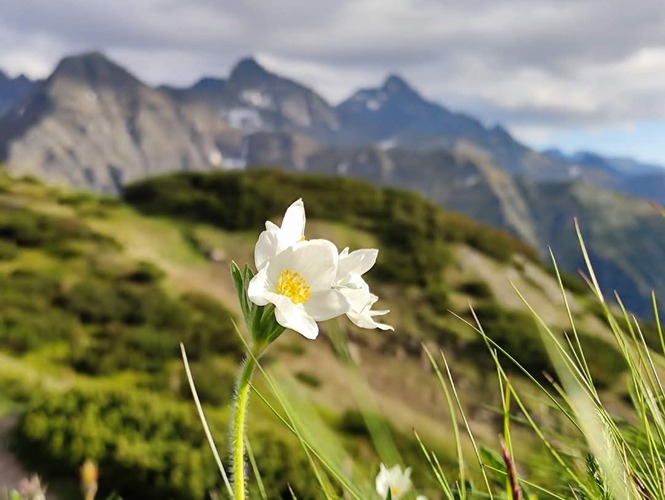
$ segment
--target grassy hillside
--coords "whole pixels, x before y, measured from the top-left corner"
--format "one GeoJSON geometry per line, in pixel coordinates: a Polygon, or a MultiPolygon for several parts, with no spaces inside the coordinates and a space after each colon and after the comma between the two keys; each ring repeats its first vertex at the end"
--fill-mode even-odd
{"type": "MultiPolygon", "coordinates": [[[[467,144],[456,147],[454,151],[444,150],[413,151],[400,149],[362,148],[344,152],[332,149],[321,150],[306,162],[305,172],[362,179],[376,185],[397,186],[418,192],[442,207],[463,213],[484,224],[507,230],[536,249],[541,258],[548,258],[550,247],[559,256],[561,268],[574,274],[580,266],[580,259],[572,221],[576,216],[582,225],[604,293],[611,296],[616,289],[620,292],[630,310],[643,318],[650,317],[650,293],[652,289],[661,290],[665,284],[663,273],[654,272],[662,258],[665,241],[665,227],[660,216],[645,199],[627,196],[624,189],[610,190],[588,172],[571,182],[564,166],[558,164],[561,181],[556,181],[557,175],[540,177],[533,171],[534,176],[512,177],[491,162],[487,155],[467,144]]],[[[291,164],[291,171],[300,173],[303,169],[291,164]]],[[[271,162],[270,165],[286,165],[290,163],[271,162]]],[[[663,191],[658,183],[653,189],[663,191]]]]}
{"type": "MultiPolygon", "coordinates": [[[[371,480],[379,462],[358,406],[358,381],[334,345],[346,342],[372,391],[375,411],[381,413],[406,462],[414,466],[414,477],[426,492],[434,483],[410,431],[417,429],[450,470],[454,469],[454,449],[446,403],[419,345],[423,342],[454,360],[453,372],[464,392],[464,402],[476,434],[485,443],[495,446],[500,423],[495,411],[500,397],[487,386],[495,383],[491,358],[479,336],[447,310],[470,319],[469,304],[473,304],[488,334],[540,379],[550,365],[533,322],[510,285],[512,281],[555,328],[566,328],[567,319],[555,281],[530,250],[508,235],[443,211],[418,196],[395,190],[374,188],[356,181],[260,171],[240,174],[178,175],[156,179],[130,187],[124,197],[142,211],[117,201],[49,188],[28,180],[0,179],[0,359],[1,408],[21,415],[15,434],[15,449],[27,466],[40,471],[65,498],[75,488],[69,479],[86,456],[98,460],[102,470],[101,487],[104,492],[117,491],[129,498],[199,498],[220,484],[183,377],[177,343],[186,344],[196,381],[223,451],[228,411],[241,345],[230,321],[237,313],[227,262],[251,263],[254,241],[265,219],[276,219],[295,198],[304,198],[308,215],[307,237],[325,236],[341,246],[380,248],[380,256],[372,285],[382,299],[379,305],[393,310],[386,320],[397,328],[395,334],[361,331],[342,321],[325,325],[322,337],[312,343],[291,332],[281,336],[264,363],[288,392],[342,440],[355,475],[371,480]]],[[[287,480],[302,498],[317,498],[306,460],[295,439],[257,397],[251,404],[250,438],[270,499],[287,494],[287,480]]],[[[623,367],[608,342],[609,334],[585,295],[576,291],[569,298],[585,343],[598,353],[590,367],[606,397],[621,407],[623,367]]],[[[533,436],[517,429],[516,445],[530,477],[547,476],[543,451],[533,436]]],[[[533,402],[541,419],[555,418],[540,403],[533,402]]],[[[524,384],[517,370],[514,384],[524,384]]],[[[258,390],[269,392],[259,380],[258,390]]]]}

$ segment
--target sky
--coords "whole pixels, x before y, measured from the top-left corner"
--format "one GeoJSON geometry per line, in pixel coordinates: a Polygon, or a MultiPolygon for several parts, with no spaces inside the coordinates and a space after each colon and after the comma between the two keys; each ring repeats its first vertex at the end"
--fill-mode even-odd
{"type": "Polygon", "coordinates": [[[63,56],[99,49],[148,83],[186,85],[205,75],[225,77],[240,58],[251,54],[271,70],[311,86],[332,103],[338,103],[359,88],[377,86],[390,73],[400,74],[425,96],[453,110],[470,113],[489,125],[502,123],[519,139],[536,148],[558,147],[568,152],[585,149],[665,164],[665,2],[658,0],[341,0],[330,2],[305,0],[2,0],[0,4],[0,69],[13,76],[23,73],[34,78],[44,78],[63,56]]]}

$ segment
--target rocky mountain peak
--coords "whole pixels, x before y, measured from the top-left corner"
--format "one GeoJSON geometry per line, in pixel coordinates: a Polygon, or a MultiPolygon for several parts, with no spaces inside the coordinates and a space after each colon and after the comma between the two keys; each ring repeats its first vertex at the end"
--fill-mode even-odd
{"type": "Polygon", "coordinates": [[[392,94],[405,94],[405,93],[417,95],[417,92],[410,86],[408,82],[399,75],[392,74],[387,77],[382,86],[381,89],[385,92],[392,94]]]}
{"type": "Polygon", "coordinates": [[[54,71],[48,79],[46,83],[52,83],[58,80],[72,80],[77,82],[86,83],[93,86],[108,86],[115,87],[129,85],[143,85],[140,81],[121,66],[112,61],[100,52],[95,51],[67,57],[61,60],[54,71]]]}
{"type": "Polygon", "coordinates": [[[252,57],[248,57],[240,60],[233,69],[229,77],[229,81],[237,84],[244,85],[261,82],[268,78],[275,76],[269,72],[252,57]]]}

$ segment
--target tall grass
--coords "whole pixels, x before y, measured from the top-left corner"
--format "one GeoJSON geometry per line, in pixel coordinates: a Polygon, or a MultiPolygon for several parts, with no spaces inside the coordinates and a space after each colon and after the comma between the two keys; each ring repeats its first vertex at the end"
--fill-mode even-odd
{"type": "MultiPolygon", "coordinates": [[[[441,351],[435,352],[423,347],[447,404],[456,448],[457,470],[451,474],[415,429],[414,436],[423,452],[423,462],[439,488],[433,497],[451,500],[483,498],[495,499],[549,498],[566,499],[665,499],[665,402],[662,377],[665,372],[665,343],[654,293],[652,297],[659,351],[650,348],[638,320],[625,309],[618,295],[610,302],[600,289],[577,222],[577,234],[586,266],[583,276],[603,312],[614,344],[627,368],[626,379],[630,412],[620,418],[605,401],[595,384],[588,362],[595,353],[584,351],[566,290],[553,255],[552,259],[569,323],[567,329],[557,330],[549,326],[520,291],[515,289],[535,321],[537,333],[545,346],[554,371],[546,376],[547,383],[536,377],[494,341],[474,314],[475,322],[462,318],[483,340],[492,357],[496,374],[496,391],[500,392],[502,426],[493,447],[475,439],[473,424],[465,412],[463,398],[457,388],[452,362],[441,351]],[[540,442],[548,457],[549,479],[531,479],[521,465],[513,434],[516,425],[528,429],[540,442]],[[532,413],[532,401],[535,390],[564,424],[563,431],[551,428],[532,413]],[[511,383],[506,360],[529,380],[530,393],[524,394],[511,383]],[[466,439],[471,443],[472,460],[463,452],[466,439]]],[[[351,498],[361,500],[378,497],[366,467],[357,467],[349,453],[341,446],[337,436],[315,410],[298,397],[292,381],[283,374],[269,372],[255,359],[269,393],[265,394],[252,385],[253,392],[298,439],[309,462],[313,480],[319,483],[322,498],[351,498]]],[[[336,352],[348,368],[349,386],[358,400],[360,410],[380,461],[406,466],[389,428],[380,416],[369,386],[349,354],[344,333],[332,324],[328,329],[336,352]]],[[[261,493],[260,458],[250,454],[250,462],[261,493]]]]}

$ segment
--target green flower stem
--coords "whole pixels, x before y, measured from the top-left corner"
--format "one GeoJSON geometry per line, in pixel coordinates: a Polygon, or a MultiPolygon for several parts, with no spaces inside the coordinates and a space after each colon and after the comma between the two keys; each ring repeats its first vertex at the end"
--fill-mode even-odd
{"type": "Polygon", "coordinates": [[[246,496],[245,487],[245,444],[244,440],[245,428],[246,412],[249,399],[250,382],[257,364],[257,360],[260,350],[255,348],[248,354],[239,377],[237,385],[233,420],[232,451],[233,473],[233,488],[235,500],[245,500],[246,496]]]}

